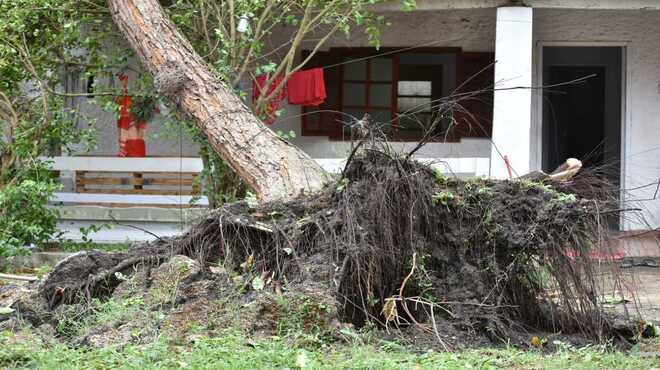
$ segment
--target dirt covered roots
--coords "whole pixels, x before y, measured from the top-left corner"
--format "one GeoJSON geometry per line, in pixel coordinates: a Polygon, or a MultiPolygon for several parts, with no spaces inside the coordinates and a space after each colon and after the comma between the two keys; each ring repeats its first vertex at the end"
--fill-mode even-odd
{"type": "Polygon", "coordinates": [[[63,305],[111,295],[125,276],[148,272],[177,254],[197,259],[201,267],[190,281],[210,275],[209,265],[221,264],[229,273],[241,275],[240,292],[263,291],[283,292],[304,291],[322,292],[334,302],[337,321],[360,326],[370,322],[387,329],[413,327],[434,337],[448,350],[446,333],[465,333],[497,342],[506,341],[522,332],[538,330],[581,334],[600,341],[616,335],[608,318],[601,312],[593,262],[587,257],[603,238],[609,217],[616,212],[616,203],[601,195],[608,192],[590,190],[588,199],[579,192],[589,182],[588,173],[568,183],[557,184],[518,180],[514,181],[464,180],[446,177],[417,162],[369,148],[352,159],[340,179],[321,192],[290,201],[251,206],[244,202],[232,204],[213,212],[179,238],[157,241],[120,254],[86,253],[62,262],[38,288],[45,314],[63,305]]]}

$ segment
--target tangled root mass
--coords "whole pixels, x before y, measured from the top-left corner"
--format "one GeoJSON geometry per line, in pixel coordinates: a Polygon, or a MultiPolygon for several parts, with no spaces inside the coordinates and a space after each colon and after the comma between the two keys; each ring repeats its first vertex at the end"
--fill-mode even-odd
{"type": "Polygon", "coordinates": [[[205,266],[218,262],[247,276],[268,278],[272,286],[291,290],[300,285],[314,285],[334,295],[341,321],[361,325],[370,322],[386,327],[416,325],[437,331],[446,326],[480,333],[492,340],[504,340],[514,331],[529,329],[582,333],[600,341],[611,335],[610,321],[599,309],[594,267],[588,256],[591,249],[598,246],[607,223],[604,214],[616,205],[592,190],[587,198],[580,195],[589,175],[585,174],[568,183],[554,184],[526,181],[459,180],[442,176],[426,165],[379,150],[367,149],[351,160],[340,179],[319,193],[303,196],[287,202],[275,202],[253,207],[244,202],[228,205],[211,213],[180,237],[139,246],[121,255],[106,257],[95,256],[92,267],[74,269],[75,261],[63,262],[41,286],[40,293],[49,308],[73,302],[83,297],[100,297],[110,294],[119,283],[115,273],[131,274],[137,266],[155,266],[177,253],[196,258],[205,266]]]}

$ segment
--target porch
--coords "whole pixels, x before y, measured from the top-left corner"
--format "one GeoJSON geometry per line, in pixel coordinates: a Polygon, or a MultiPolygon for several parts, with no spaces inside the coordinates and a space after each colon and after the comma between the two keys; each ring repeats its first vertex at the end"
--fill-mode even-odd
{"type": "MultiPolygon", "coordinates": [[[[52,207],[57,207],[60,213],[59,229],[64,232],[63,237],[75,241],[83,241],[84,234],[81,228],[88,228],[93,225],[102,227],[91,236],[96,243],[123,243],[129,241],[146,241],[180,234],[192,222],[208,212],[208,198],[202,194],[200,178],[203,167],[202,158],[186,157],[147,157],[141,158],[86,156],[60,156],[47,158],[51,163],[51,169],[57,173],[63,185],[62,191],[56,193],[50,202],[52,207]]],[[[489,157],[473,158],[416,158],[444,173],[465,178],[475,176],[487,176],[489,167],[489,157]]],[[[345,163],[345,158],[318,158],[317,162],[329,173],[340,173],[345,163]]]]}

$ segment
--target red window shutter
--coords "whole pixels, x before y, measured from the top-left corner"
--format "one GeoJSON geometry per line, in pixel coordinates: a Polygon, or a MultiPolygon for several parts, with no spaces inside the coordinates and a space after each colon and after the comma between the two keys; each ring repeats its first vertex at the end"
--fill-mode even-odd
{"type": "MultiPolygon", "coordinates": [[[[337,66],[330,68],[324,69],[324,75],[327,98],[324,103],[316,107],[302,107],[302,136],[325,136],[334,137],[338,135],[341,129],[340,116],[337,112],[341,110],[341,67],[337,66]]],[[[340,62],[340,53],[332,50],[326,51],[318,52],[305,64],[304,69],[329,66],[334,65],[340,62]]],[[[305,58],[309,55],[309,51],[302,51],[302,57],[305,58]]]]}
{"type": "Polygon", "coordinates": [[[454,118],[456,122],[454,133],[456,139],[468,137],[477,138],[490,138],[492,134],[493,104],[494,66],[494,52],[463,52],[458,55],[457,86],[461,86],[457,93],[464,94],[484,89],[485,91],[475,95],[470,95],[459,102],[465,111],[455,111],[454,118]]]}

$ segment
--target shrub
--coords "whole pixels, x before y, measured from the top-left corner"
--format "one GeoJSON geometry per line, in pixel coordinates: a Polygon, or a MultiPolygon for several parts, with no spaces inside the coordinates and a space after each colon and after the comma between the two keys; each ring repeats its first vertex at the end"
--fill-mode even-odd
{"type": "Polygon", "coordinates": [[[14,179],[0,189],[0,257],[5,258],[27,253],[28,251],[25,247],[31,244],[39,246],[58,236],[58,232],[56,223],[58,215],[57,209],[46,207],[49,198],[62,186],[56,180],[48,176],[48,171],[45,163],[41,162],[31,163],[28,169],[21,170],[14,179]]]}

